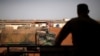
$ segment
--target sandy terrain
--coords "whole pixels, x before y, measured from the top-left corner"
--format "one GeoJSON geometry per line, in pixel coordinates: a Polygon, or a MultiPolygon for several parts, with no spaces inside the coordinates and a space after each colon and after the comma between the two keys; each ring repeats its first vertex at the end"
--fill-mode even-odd
{"type": "MultiPolygon", "coordinates": [[[[72,39],[71,41],[72,37],[71,32],[62,43],[62,45],[72,45],[72,39]]],[[[56,34],[56,37],[58,35],[61,29],[62,28],[50,28],[50,32],[51,31],[56,34]]]]}
{"type": "MultiPolygon", "coordinates": [[[[20,29],[20,30],[17,30],[17,32],[13,33],[13,31],[8,29],[8,30],[5,30],[7,34],[9,32],[9,34],[6,35],[5,42],[9,42],[9,41],[15,42],[16,43],[16,42],[19,42],[22,41],[23,38],[25,40],[24,38],[26,37],[30,37],[28,38],[30,41],[34,41],[34,29],[32,28],[31,29],[27,29],[28,30],[20,29]],[[10,39],[13,39],[13,40],[8,40],[8,38],[7,37],[10,37],[10,39]],[[25,35],[25,34],[28,34],[28,35],[25,35]],[[30,36],[29,36],[30,35],[30,36]]],[[[70,34],[67,36],[67,38],[62,42],[62,45],[72,45],[72,41],[71,38],[72,38],[72,35],[70,34]]],[[[59,32],[61,30],[60,28],[51,28],[49,29],[50,31],[56,34],[56,37],[59,34],[59,32]]],[[[0,48],[0,53],[2,53],[6,48],[0,48]]],[[[29,56],[32,56],[32,55],[39,56],[39,54],[29,54],[29,56]]],[[[4,36],[5,37],[5,36],[4,36]]],[[[4,41],[4,40],[3,41],[4,41]]]]}

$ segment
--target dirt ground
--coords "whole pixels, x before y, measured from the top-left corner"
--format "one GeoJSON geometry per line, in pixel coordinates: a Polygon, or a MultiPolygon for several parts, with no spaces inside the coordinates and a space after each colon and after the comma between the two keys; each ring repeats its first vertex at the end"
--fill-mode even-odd
{"type": "MultiPolygon", "coordinates": [[[[62,42],[62,45],[72,45],[72,36],[71,33],[67,36],[67,38],[62,42]]],[[[52,32],[56,34],[56,36],[58,35],[61,29],[61,28],[53,28],[51,27],[49,29],[52,32]]],[[[29,54],[29,56],[40,56],[40,54],[38,53],[37,54],[32,54],[33,53],[29,54]]],[[[18,37],[18,35],[15,36],[16,37],[16,39],[14,39],[14,41],[19,41],[20,40],[20,37],[18,37]],[[18,38],[17,37],[18,37],[18,38]]],[[[2,53],[6,48],[0,48],[0,53],[2,53]]],[[[34,39],[31,34],[31,36],[30,39],[34,39]]],[[[25,30],[25,31],[28,31],[30,33],[29,30],[25,30]]],[[[30,30],[31,32],[33,32],[33,30],[32,31],[30,30]]],[[[20,30],[20,31],[22,31],[20,30]]],[[[9,31],[9,30],[8,30],[9,31]]],[[[26,32],[27,33],[27,32],[26,32]]],[[[17,33],[16,33],[17,34],[17,33]]]]}
{"type": "MultiPolygon", "coordinates": [[[[62,43],[62,45],[72,45],[72,34],[71,33],[67,36],[66,37],[62,43]]],[[[50,28],[50,31],[56,34],[56,37],[58,35],[61,29],[62,28],[50,28]]]]}

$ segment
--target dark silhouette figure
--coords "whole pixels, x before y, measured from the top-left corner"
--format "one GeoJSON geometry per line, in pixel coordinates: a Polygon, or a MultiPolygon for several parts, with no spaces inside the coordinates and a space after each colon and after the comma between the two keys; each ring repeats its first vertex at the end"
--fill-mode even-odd
{"type": "MultiPolygon", "coordinates": [[[[98,50],[97,47],[99,44],[98,39],[100,41],[99,39],[100,35],[100,24],[91,18],[90,18],[88,14],[89,12],[89,10],[87,4],[82,3],[84,4],[79,4],[77,7],[77,11],[78,17],[74,18],[73,18],[65,24],[65,25],[62,29],[57,37],[56,42],[55,40],[55,45],[60,46],[62,41],[64,40],[69,33],[72,33],[72,42],[75,49],[74,50],[74,56],[84,56],[92,54],[94,54],[95,51],[96,53],[96,49],[98,50]]],[[[97,54],[95,53],[95,55],[97,54]]]]}

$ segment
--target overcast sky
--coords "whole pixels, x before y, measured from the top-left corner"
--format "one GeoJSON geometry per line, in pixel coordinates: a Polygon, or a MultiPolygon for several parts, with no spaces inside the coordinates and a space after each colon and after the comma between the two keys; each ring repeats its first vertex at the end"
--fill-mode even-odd
{"type": "Polygon", "coordinates": [[[50,20],[56,19],[71,18],[76,17],[77,15],[76,10],[77,4],[81,3],[85,3],[88,4],[90,10],[90,14],[89,15],[96,20],[100,20],[100,0],[0,0],[0,19],[27,19],[25,20],[31,19],[35,19],[33,20],[38,19],[52,19],[50,20]]]}

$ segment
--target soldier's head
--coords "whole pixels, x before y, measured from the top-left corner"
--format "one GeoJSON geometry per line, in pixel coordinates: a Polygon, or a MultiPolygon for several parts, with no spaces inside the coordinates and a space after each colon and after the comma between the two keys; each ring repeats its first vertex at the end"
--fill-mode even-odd
{"type": "Polygon", "coordinates": [[[88,15],[89,12],[88,5],[84,3],[79,4],[77,6],[77,10],[78,16],[83,15],[88,15]]]}

